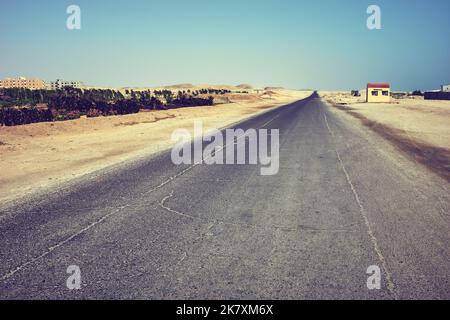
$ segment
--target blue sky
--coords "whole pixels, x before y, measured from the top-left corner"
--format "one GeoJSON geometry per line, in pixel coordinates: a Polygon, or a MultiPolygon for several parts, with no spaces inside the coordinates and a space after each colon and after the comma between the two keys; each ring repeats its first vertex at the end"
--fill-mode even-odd
{"type": "Polygon", "coordinates": [[[0,0],[0,31],[2,47],[0,51],[0,77],[26,76],[52,80],[58,78],[84,81],[88,84],[110,86],[151,86],[180,83],[200,83],[231,84],[248,83],[258,86],[284,86],[289,88],[348,89],[364,87],[366,82],[390,82],[395,90],[432,89],[450,81],[450,1],[446,0],[307,0],[229,0],[225,1],[207,0],[141,0],[120,1],[108,0],[0,0]],[[66,7],[75,3],[81,7],[82,30],[71,31],[66,28],[66,7]],[[380,5],[382,14],[382,30],[369,31],[366,26],[367,15],[366,10],[370,4],[380,5]]]}

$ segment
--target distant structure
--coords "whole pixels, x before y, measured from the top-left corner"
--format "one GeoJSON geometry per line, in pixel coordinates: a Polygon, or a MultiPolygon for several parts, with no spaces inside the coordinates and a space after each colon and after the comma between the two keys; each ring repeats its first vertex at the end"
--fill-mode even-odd
{"type": "Polygon", "coordinates": [[[67,81],[59,79],[55,80],[57,81],[50,82],[48,89],[53,90],[59,90],[68,87],[79,88],[77,89],[84,87],[84,83],[80,81],[67,81]]]}
{"type": "Polygon", "coordinates": [[[40,89],[45,89],[46,87],[45,81],[40,79],[28,79],[24,77],[19,77],[15,78],[8,78],[1,80],[0,81],[0,88],[23,88],[35,90],[40,89]]]}
{"type": "Polygon", "coordinates": [[[440,91],[429,91],[424,93],[424,99],[427,100],[450,100],[450,85],[442,85],[440,91]]]}
{"type": "Polygon", "coordinates": [[[371,103],[375,103],[390,102],[391,100],[391,88],[389,84],[385,83],[381,83],[377,84],[373,83],[369,83],[367,86],[366,97],[366,102],[371,103]]]}

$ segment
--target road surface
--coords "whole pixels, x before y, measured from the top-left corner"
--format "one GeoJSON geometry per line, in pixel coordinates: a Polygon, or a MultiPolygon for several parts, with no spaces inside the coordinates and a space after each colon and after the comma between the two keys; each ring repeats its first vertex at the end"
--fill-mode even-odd
{"type": "Polygon", "coordinates": [[[315,94],[308,99],[275,109],[238,124],[237,128],[280,129],[280,170],[276,176],[261,176],[259,165],[172,165],[170,150],[119,168],[90,176],[80,182],[31,201],[25,201],[2,211],[0,217],[0,298],[7,299],[355,299],[414,299],[421,298],[450,299],[450,277],[450,203],[448,183],[398,151],[395,147],[340,111],[334,111],[315,94]],[[366,270],[371,266],[377,266],[381,273],[381,290],[368,290],[366,270]],[[80,266],[81,290],[69,290],[66,285],[70,265],[80,266]]]}

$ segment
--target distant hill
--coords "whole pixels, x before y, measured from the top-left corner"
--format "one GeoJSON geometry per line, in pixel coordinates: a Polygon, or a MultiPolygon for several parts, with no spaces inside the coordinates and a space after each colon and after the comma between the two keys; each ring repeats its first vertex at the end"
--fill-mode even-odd
{"type": "Polygon", "coordinates": [[[253,87],[251,85],[247,84],[242,84],[235,86],[240,89],[244,89],[249,90],[253,89],[253,87]]]}
{"type": "Polygon", "coordinates": [[[187,89],[196,87],[192,84],[188,83],[183,83],[185,84],[179,84],[166,86],[163,88],[172,89],[187,89]]]}
{"type": "Polygon", "coordinates": [[[285,88],[282,87],[265,87],[264,90],[281,90],[285,88]]]}
{"type": "Polygon", "coordinates": [[[168,85],[164,86],[152,87],[127,87],[121,88],[122,91],[127,90],[141,91],[148,90],[169,90],[174,91],[189,90],[193,91],[195,90],[206,89],[227,90],[234,91],[253,90],[252,86],[247,84],[241,84],[240,86],[236,86],[220,84],[210,84],[206,83],[204,84],[200,84],[182,83],[180,84],[168,85]]]}

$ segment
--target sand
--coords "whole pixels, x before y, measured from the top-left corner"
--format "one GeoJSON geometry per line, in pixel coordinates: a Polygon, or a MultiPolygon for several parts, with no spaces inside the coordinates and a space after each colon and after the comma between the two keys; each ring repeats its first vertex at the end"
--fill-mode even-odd
{"type": "Polygon", "coordinates": [[[392,99],[392,103],[362,103],[364,97],[351,97],[349,93],[337,92],[325,92],[320,95],[333,105],[336,110],[350,114],[359,119],[363,123],[395,144],[403,151],[408,153],[415,160],[423,163],[450,181],[450,101],[425,100],[421,97],[414,97],[402,99],[392,99]]]}
{"type": "Polygon", "coordinates": [[[229,103],[207,107],[184,108],[166,111],[152,111],[129,115],[93,118],[85,118],[69,121],[49,123],[41,123],[11,127],[0,127],[0,204],[19,199],[40,190],[41,191],[104,168],[170,148],[172,146],[171,135],[175,129],[184,128],[192,131],[194,120],[202,120],[205,128],[220,128],[259,113],[309,96],[312,92],[280,90],[266,94],[228,95],[229,103]]]}

